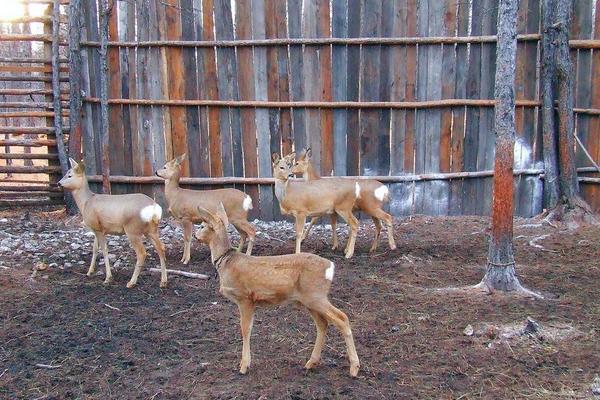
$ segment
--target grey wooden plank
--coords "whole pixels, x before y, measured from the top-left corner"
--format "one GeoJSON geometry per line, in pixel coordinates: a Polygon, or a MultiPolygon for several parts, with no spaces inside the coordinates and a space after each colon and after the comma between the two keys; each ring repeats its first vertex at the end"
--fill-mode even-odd
{"type": "MultiPolygon", "coordinates": [[[[305,46],[303,50],[303,62],[304,90],[305,100],[310,101],[321,101],[320,86],[321,88],[318,49],[314,46],[305,46]]],[[[321,148],[321,111],[318,109],[305,109],[305,121],[307,140],[307,145],[311,147],[313,156],[313,165],[320,172],[321,148]]],[[[317,0],[305,0],[303,3],[302,36],[306,38],[312,38],[317,37],[317,0]]]]}
{"type": "MultiPolygon", "coordinates": [[[[348,46],[334,45],[332,48],[332,65],[333,101],[347,101],[347,94],[348,50],[348,46]]],[[[347,129],[347,110],[341,109],[337,109],[333,111],[334,127],[334,175],[347,175],[346,167],[347,163],[346,155],[347,149],[346,135],[347,129]]],[[[332,29],[333,37],[338,37],[343,38],[348,37],[348,0],[332,0],[332,29]]]]}
{"type": "MultiPolygon", "coordinates": [[[[359,111],[355,109],[351,109],[347,111],[347,145],[346,168],[346,174],[351,175],[359,175],[359,152],[360,148],[359,135],[359,111]]],[[[347,97],[349,101],[358,101],[359,95],[360,61],[360,46],[348,46],[347,73],[347,97]]],[[[360,25],[362,2],[359,0],[348,0],[348,37],[360,37],[360,25]]]]}
{"type": "MultiPolygon", "coordinates": [[[[256,109],[256,121],[258,156],[258,171],[259,177],[270,177],[272,174],[270,148],[269,116],[268,110],[262,109],[256,109]]],[[[253,60],[254,66],[254,83],[256,100],[268,100],[267,65],[267,57],[265,48],[257,47],[254,50],[253,60]]],[[[252,35],[253,39],[265,39],[265,30],[264,11],[265,9],[264,0],[253,0],[252,5],[253,30],[252,35]]],[[[273,219],[273,207],[276,206],[272,186],[261,185],[259,189],[260,197],[261,218],[267,220],[273,219]]]]}
{"type": "MultiPolygon", "coordinates": [[[[290,97],[292,101],[299,101],[304,99],[303,72],[303,58],[301,46],[290,46],[289,50],[290,58],[290,97]]],[[[302,18],[302,0],[287,0],[288,26],[288,34],[290,38],[298,38],[302,36],[302,28],[301,24],[302,18]]],[[[297,151],[307,146],[306,132],[305,113],[304,109],[295,108],[292,111],[294,147],[297,151]]]]}

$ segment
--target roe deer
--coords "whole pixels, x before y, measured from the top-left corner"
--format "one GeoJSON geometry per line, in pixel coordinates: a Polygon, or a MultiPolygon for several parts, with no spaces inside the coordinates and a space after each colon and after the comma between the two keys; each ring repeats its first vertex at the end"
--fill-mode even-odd
{"type": "Polygon", "coordinates": [[[187,155],[183,154],[165,164],[163,168],[159,169],[155,174],[165,180],[165,195],[168,205],[169,212],[182,223],[184,234],[184,250],[181,262],[187,264],[190,259],[193,224],[202,220],[197,211],[198,205],[215,213],[218,203],[223,203],[232,223],[240,235],[240,242],[237,250],[241,251],[245,241],[248,237],[247,254],[251,254],[256,232],[253,226],[247,221],[248,211],[252,209],[252,200],[250,196],[237,189],[195,190],[183,189],[178,186],[181,173],[181,165],[187,155]]]}
{"type": "Polygon", "coordinates": [[[83,161],[78,163],[70,157],[71,168],[58,183],[61,187],[72,192],[75,201],[82,215],[84,224],[93,231],[95,237],[93,245],[93,255],[87,276],[92,276],[95,271],[96,259],[99,245],[102,248],[106,272],[104,284],[112,282],[112,277],[105,234],[126,234],[132,247],[135,251],[137,259],[133,274],[127,285],[128,289],[135,286],[146,257],[146,253],[143,241],[144,236],[148,237],[152,242],[160,258],[161,272],[160,288],[167,287],[167,275],[164,246],[159,238],[158,225],[162,215],[162,209],[154,200],[143,194],[108,195],[92,193],[89,188],[83,161]]]}
{"type": "Polygon", "coordinates": [[[300,253],[303,236],[304,225],[307,217],[337,214],[347,221],[350,228],[350,237],[345,249],[345,258],[351,258],[354,252],[355,243],[358,227],[358,221],[352,212],[356,200],[360,193],[360,185],[356,181],[352,187],[346,185],[338,185],[334,182],[327,180],[317,180],[308,182],[302,181],[290,181],[289,178],[293,177],[291,163],[295,156],[295,153],[290,154],[281,159],[278,154],[273,153],[273,176],[275,180],[275,193],[278,200],[282,214],[289,214],[295,217],[296,239],[296,253],[300,253]]]}
{"type": "MultiPolygon", "coordinates": [[[[389,246],[392,251],[396,248],[393,231],[393,221],[392,216],[384,211],[382,207],[385,202],[389,201],[389,192],[388,187],[376,180],[372,179],[363,179],[357,180],[345,178],[327,178],[328,180],[332,179],[336,179],[336,184],[353,186],[355,182],[359,182],[360,186],[360,195],[355,204],[354,209],[362,211],[371,216],[375,226],[375,237],[369,252],[374,252],[377,248],[381,230],[381,223],[383,222],[387,229],[389,246]]],[[[302,174],[305,181],[313,181],[322,179],[311,163],[311,149],[309,148],[302,151],[296,160],[292,169],[293,174],[302,174]]],[[[333,234],[333,249],[337,248],[338,243],[337,238],[336,225],[337,219],[334,213],[331,217],[331,223],[333,234]]],[[[316,223],[319,217],[313,217],[309,226],[303,235],[304,240],[312,228],[316,223]]]]}
{"type": "Polygon", "coordinates": [[[358,374],[359,364],[349,320],[346,314],[332,305],[328,299],[328,295],[332,282],[335,268],[333,262],[313,254],[305,253],[276,256],[249,256],[234,251],[231,247],[226,227],[228,223],[225,209],[220,204],[215,215],[199,207],[198,212],[205,221],[195,235],[198,240],[210,247],[212,262],[218,272],[220,284],[220,293],[238,305],[243,342],[242,356],[240,363],[240,373],[246,374],[251,362],[250,338],[256,306],[271,305],[293,302],[300,304],[307,308],[316,324],[317,334],[314,348],[305,368],[310,369],[319,363],[329,322],[339,329],[344,337],[350,364],[350,375],[354,377],[358,374]]]}

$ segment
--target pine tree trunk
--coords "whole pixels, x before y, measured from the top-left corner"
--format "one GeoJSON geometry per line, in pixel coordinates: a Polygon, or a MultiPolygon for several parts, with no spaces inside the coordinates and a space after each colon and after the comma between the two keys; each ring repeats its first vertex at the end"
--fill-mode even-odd
{"type": "Polygon", "coordinates": [[[568,43],[573,4],[571,0],[561,0],[556,2],[556,66],[558,81],[558,86],[559,142],[560,187],[563,198],[569,208],[575,207],[578,203],[579,188],[574,159],[574,122],[573,109],[574,105],[573,90],[573,70],[568,43]]]}
{"type": "Polygon", "coordinates": [[[543,146],[544,166],[545,172],[544,187],[545,207],[549,209],[555,208],[558,204],[560,200],[560,192],[558,174],[558,153],[556,132],[554,104],[555,96],[553,83],[556,72],[554,43],[555,37],[554,21],[555,5],[556,0],[543,0],[542,8],[543,16],[542,52],[541,79],[542,105],[543,146]]]}
{"type": "Polygon", "coordinates": [[[498,34],[495,81],[495,97],[496,101],[495,112],[496,150],[494,172],[492,218],[492,228],[489,249],[487,270],[481,284],[490,290],[513,291],[521,287],[515,273],[513,247],[513,178],[515,127],[515,97],[514,93],[516,46],[517,0],[500,0],[498,14],[498,34]]]}

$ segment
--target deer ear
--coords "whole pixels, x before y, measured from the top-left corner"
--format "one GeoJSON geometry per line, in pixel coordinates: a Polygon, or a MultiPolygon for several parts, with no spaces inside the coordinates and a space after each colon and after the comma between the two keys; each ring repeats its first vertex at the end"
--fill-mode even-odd
{"type": "Polygon", "coordinates": [[[74,169],[78,172],[82,174],[86,173],[85,172],[85,164],[83,160],[82,160],[76,165],[78,166],[74,169]]]}
{"type": "Polygon", "coordinates": [[[76,168],[78,164],[77,163],[73,158],[69,157],[69,160],[71,168],[76,168]]]}
{"type": "Polygon", "coordinates": [[[310,159],[312,156],[312,152],[311,148],[307,148],[305,151],[305,157],[310,159]]]}
{"type": "Polygon", "coordinates": [[[177,163],[180,164],[185,161],[185,160],[187,156],[187,154],[185,153],[181,154],[180,156],[176,158],[177,163]]]}
{"type": "Polygon", "coordinates": [[[289,154],[284,157],[286,160],[291,161],[289,160],[294,160],[296,158],[296,154],[297,153],[293,152],[289,154]]]}
{"type": "Polygon", "coordinates": [[[222,202],[220,202],[218,208],[217,206],[217,211],[216,216],[221,220],[224,225],[224,226],[228,226],[229,222],[228,223],[228,218],[222,202]]]}
{"type": "Polygon", "coordinates": [[[272,152],[272,159],[273,163],[277,163],[280,159],[280,158],[279,154],[274,152],[273,154],[272,152]]]}
{"type": "Polygon", "coordinates": [[[216,221],[216,220],[215,216],[206,209],[202,207],[198,206],[197,209],[199,215],[201,219],[207,223],[210,227],[214,229],[216,221]]]}

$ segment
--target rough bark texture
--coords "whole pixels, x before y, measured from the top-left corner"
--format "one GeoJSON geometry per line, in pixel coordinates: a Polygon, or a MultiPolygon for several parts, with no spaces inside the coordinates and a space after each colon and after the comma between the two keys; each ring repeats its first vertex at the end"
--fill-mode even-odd
{"type": "Polygon", "coordinates": [[[101,38],[100,59],[100,79],[101,83],[100,87],[101,103],[101,132],[102,154],[102,180],[103,192],[109,195],[111,191],[109,178],[110,174],[109,153],[109,136],[108,131],[109,127],[108,110],[108,75],[107,52],[108,34],[109,16],[112,8],[109,4],[109,0],[101,0],[100,33],[101,38]]]}
{"type": "Polygon", "coordinates": [[[560,192],[558,174],[557,143],[554,110],[554,102],[555,96],[553,82],[556,71],[554,63],[555,52],[554,48],[555,30],[553,26],[554,20],[554,13],[556,0],[543,0],[543,24],[542,47],[541,81],[542,99],[543,146],[545,175],[544,186],[545,208],[553,208],[558,205],[560,198],[560,192]]]}
{"type": "Polygon", "coordinates": [[[515,273],[513,247],[512,243],[513,235],[513,178],[515,127],[515,97],[514,84],[515,78],[516,42],[517,0],[500,0],[499,5],[497,25],[498,29],[498,38],[496,62],[495,89],[495,97],[496,101],[495,116],[496,150],[494,172],[491,239],[490,239],[487,270],[481,284],[491,290],[512,291],[521,287],[515,273]]]}
{"type": "Polygon", "coordinates": [[[569,51],[568,37],[571,23],[573,3],[569,0],[561,0],[556,3],[556,21],[554,25],[556,29],[556,65],[558,84],[559,139],[560,188],[563,199],[567,204],[569,208],[574,208],[578,201],[579,188],[574,158],[574,122],[573,109],[574,105],[573,88],[573,69],[569,51]]]}
{"type": "MultiPolygon", "coordinates": [[[[69,65],[70,85],[69,89],[70,107],[69,125],[70,129],[68,143],[68,150],[69,156],[77,160],[82,159],[81,148],[82,114],[82,98],[81,91],[82,75],[81,71],[82,65],[82,61],[80,49],[81,31],[82,27],[81,8],[82,7],[81,0],[72,0],[69,5],[69,29],[68,33],[69,37],[69,65]]],[[[65,199],[67,212],[74,216],[78,211],[71,194],[65,191],[65,199]]]]}

